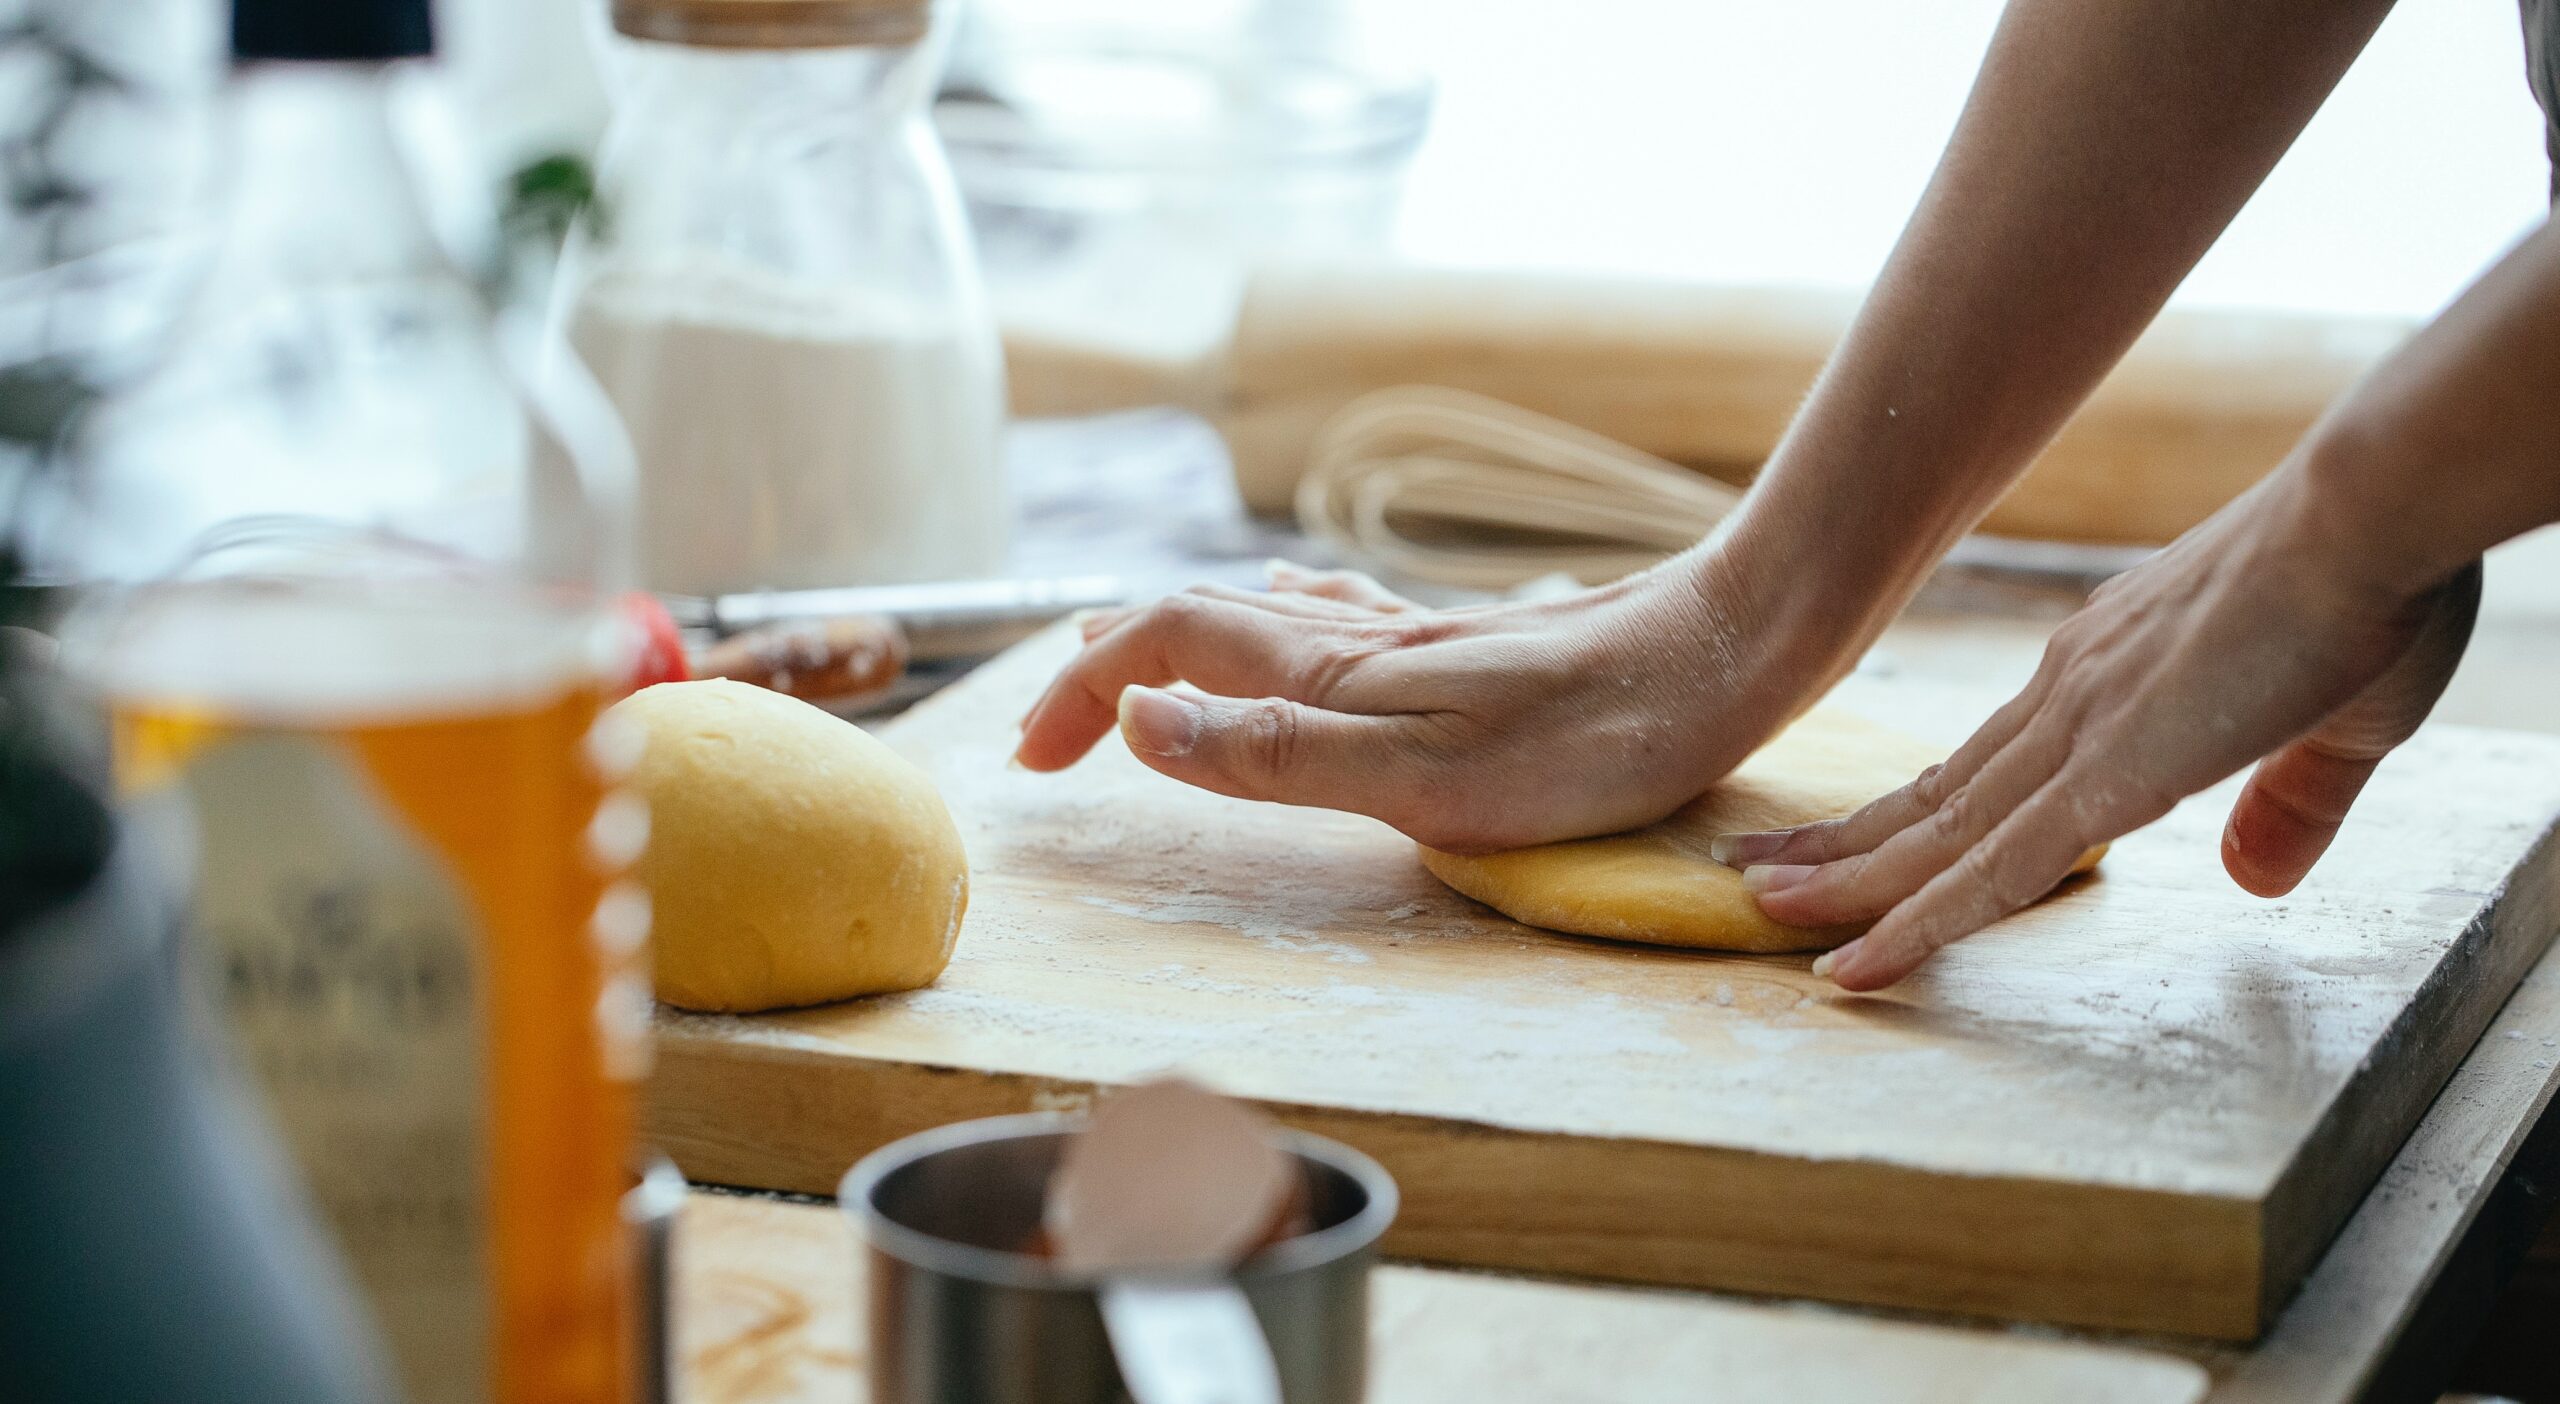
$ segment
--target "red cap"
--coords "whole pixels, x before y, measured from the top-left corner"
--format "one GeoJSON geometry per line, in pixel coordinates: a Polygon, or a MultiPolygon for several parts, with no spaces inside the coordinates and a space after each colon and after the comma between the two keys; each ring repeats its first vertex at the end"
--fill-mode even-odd
{"type": "Polygon", "coordinates": [[[623,610],[640,635],[627,691],[635,691],[658,683],[690,680],[691,675],[680,629],[670,614],[652,594],[634,591],[622,597],[623,610]]]}

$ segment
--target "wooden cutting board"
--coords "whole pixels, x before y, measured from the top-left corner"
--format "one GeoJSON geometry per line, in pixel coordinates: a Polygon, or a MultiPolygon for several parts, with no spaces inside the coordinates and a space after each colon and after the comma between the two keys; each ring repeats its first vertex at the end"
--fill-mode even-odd
{"type": "MultiPolygon", "coordinates": [[[[2384,766],[2329,858],[2292,898],[2264,903],[2233,888],[2215,858],[2228,785],[2117,845],[2101,875],[1946,952],[1921,975],[1880,996],[1851,997],[1809,976],[1806,957],[1722,957],[1555,936],[1511,923],[1440,888],[1392,831],[1352,816],[1241,803],[1179,786],[1139,767],[1114,740],[1065,777],[1006,769],[1015,720],[1073,646],[1053,630],[980,670],[885,733],[933,773],[958,817],[974,863],[972,906],[952,968],[928,991],[765,1017],[661,1015],[651,1130],[694,1179],[825,1194],[862,1152],[951,1119],[1079,1103],[1095,1088],[1178,1067],[1381,1158],[1406,1194],[1390,1250],[1410,1258],[2236,1339],[2256,1337],[2390,1157],[2560,920],[2560,739],[2432,727],[2384,766]]],[[[1834,700],[1950,745],[2003,698],[1989,691],[1860,674],[1834,700]]]]}

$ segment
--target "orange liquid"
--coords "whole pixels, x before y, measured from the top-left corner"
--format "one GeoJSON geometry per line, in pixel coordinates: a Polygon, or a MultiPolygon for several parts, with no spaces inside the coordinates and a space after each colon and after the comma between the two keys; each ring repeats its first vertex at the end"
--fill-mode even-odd
{"type": "MultiPolygon", "coordinates": [[[[607,787],[586,745],[604,699],[593,683],[555,676],[548,686],[513,678],[476,702],[451,686],[413,706],[369,689],[314,688],[280,708],[263,708],[240,688],[171,689],[168,671],[143,666],[109,679],[120,781],[135,792],[182,781],[191,760],[219,743],[251,738],[314,739],[347,757],[394,824],[440,861],[476,932],[483,1105],[480,1125],[486,1282],[462,1285],[485,1304],[487,1381],[450,1379],[450,1362],[402,1358],[400,1372],[415,1397],[525,1404],[618,1404],[630,1396],[630,1270],[619,1208],[632,1146],[632,1089],[627,1048],[618,1055],[598,1016],[609,978],[632,979],[636,951],[608,952],[590,930],[613,873],[591,851],[588,832],[607,787]]],[[[215,804],[200,823],[257,826],[260,815],[228,813],[215,804]]],[[[281,662],[273,650],[259,650],[264,668],[281,662]]],[[[293,696],[285,678],[271,695],[293,696]]]]}

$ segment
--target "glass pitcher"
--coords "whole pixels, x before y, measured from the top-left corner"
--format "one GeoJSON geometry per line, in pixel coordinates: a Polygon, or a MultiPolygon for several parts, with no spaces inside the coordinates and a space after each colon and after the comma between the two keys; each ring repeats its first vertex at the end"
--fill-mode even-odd
{"type": "Polygon", "coordinates": [[[613,10],[616,113],[600,162],[598,199],[575,239],[563,274],[557,323],[622,412],[638,456],[636,515],[640,579],[650,589],[687,594],[978,577],[1001,571],[1010,513],[999,470],[1002,362],[946,163],[923,109],[942,63],[937,7],[918,0],[802,0],[749,6],[710,0],[620,0],[613,10]]]}

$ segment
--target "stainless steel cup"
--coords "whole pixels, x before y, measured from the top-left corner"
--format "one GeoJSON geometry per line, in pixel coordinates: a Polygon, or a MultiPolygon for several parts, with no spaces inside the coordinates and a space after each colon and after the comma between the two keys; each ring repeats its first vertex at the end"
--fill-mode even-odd
{"type": "MultiPolygon", "coordinates": [[[[869,1273],[868,1364],[874,1404],[1116,1404],[1127,1399],[1105,1331],[1094,1284],[1025,1251],[1038,1239],[1049,1178],[1080,1118],[1044,1113],[961,1122],[894,1142],[855,1165],[842,1182],[840,1201],[867,1245],[869,1273]]],[[[1398,1204],[1394,1183],[1373,1160],[1336,1142],[1286,1131],[1281,1141],[1304,1175],[1314,1228],[1255,1255],[1233,1273],[1269,1340],[1286,1404],[1357,1404],[1366,1389],[1367,1271],[1398,1204]]]]}

